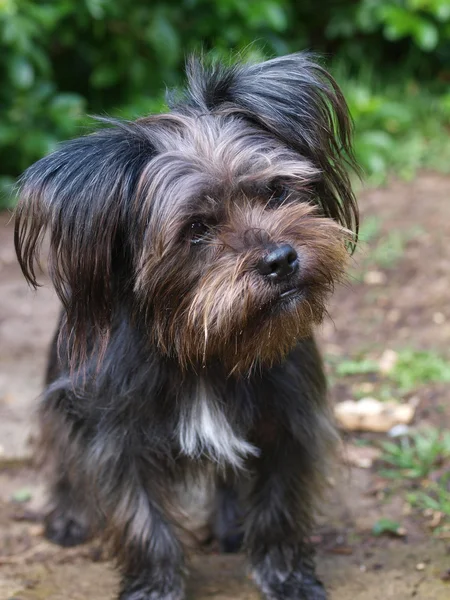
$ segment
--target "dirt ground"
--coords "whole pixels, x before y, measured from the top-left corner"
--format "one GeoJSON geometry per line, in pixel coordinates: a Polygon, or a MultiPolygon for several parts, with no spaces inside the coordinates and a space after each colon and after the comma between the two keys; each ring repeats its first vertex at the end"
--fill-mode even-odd
{"type": "MultiPolygon", "coordinates": [[[[29,466],[32,458],[33,414],[41,384],[48,344],[52,335],[59,305],[46,279],[36,295],[27,289],[15,261],[9,215],[2,214],[0,220],[0,600],[75,600],[89,598],[106,600],[114,597],[116,577],[97,542],[65,551],[44,541],[38,516],[45,502],[42,480],[29,466]]],[[[363,218],[379,217],[379,236],[399,235],[401,239],[401,252],[388,264],[374,260],[374,242],[362,243],[352,266],[353,281],[337,290],[330,311],[331,317],[318,332],[325,356],[348,358],[360,353],[379,354],[385,349],[411,348],[433,350],[450,357],[450,178],[424,172],[413,183],[393,182],[388,187],[360,192],[363,218]]],[[[442,600],[450,598],[450,541],[432,536],[423,518],[409,510],[402,495],[380,495],[380,481],[376,470],[345,466],[336,477],[327,507],[320,518],[314,541],[317,545],[319,570],[333,600],[442,600]],[[399,521],[407,534],[402,537],[373,537],[372,527],[382,516],[399,521]]],[[[191,600],[256,600],[258,596],[247,576],[241,557],[226,557],[210,552],[192,556],[189,587],[191,600]]],[[[450,407],[448,386],[435,384],[422,387],[417,392],[419,403],[416,420],[450,427],[450,407]]],[[[346,400],[352,390],[337,380],[331,388],[332,401],[346,400]]],[[[346,441],[353,443],[362,437],[345,435],[346,441]]]]}

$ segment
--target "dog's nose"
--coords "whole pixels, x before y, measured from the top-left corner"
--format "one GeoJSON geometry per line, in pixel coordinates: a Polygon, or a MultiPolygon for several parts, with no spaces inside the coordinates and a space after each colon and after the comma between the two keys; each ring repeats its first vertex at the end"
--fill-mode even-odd
{"type": "Polygon", "coordinates": [[[298,269],[298,256],[296,251],[290,244],[281,244],[270,249],[269,253],[262,258],[256,265],[258,272],[275,282],[290,276],[298,269]]]}

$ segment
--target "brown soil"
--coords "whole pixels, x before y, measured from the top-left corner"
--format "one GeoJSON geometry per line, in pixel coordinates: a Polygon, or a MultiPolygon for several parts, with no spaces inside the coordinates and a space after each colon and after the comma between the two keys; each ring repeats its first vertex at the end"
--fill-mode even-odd
{"type": "MultiPolygon", "coordinates": [[[[28,466],[32,452],[33,412],[42,381],[48,343],[52,335],[59,304],[44,276],[44,286],[36,295],[27,289],[15,261],[9,215],[3,214],[0,221],[0,600],[74,600],[88,598],[104,600],[114,597],[116,577],[96,543],[68,550],[51,545],[43,539],[41,522],[29,519],[41,511],[44,499],[42,480],[28,466]]],[[[366,191],[360,194],[363,216],[378,216],[381,220],[379,236],[400,235],[403,241],[401,251],[390,265],[379,264],[375,258],[376,240],[362,244],[354,259],[352,284],[336,291],[330,311],[332,318],[324,324],[320,333],[321,343],[326,356],[345,358],[361,353],[378,356],[384,349],[429,349],[450,357],[450,178],[426,173],[409,183],[393,182],[388,188],[366,191]]],[[[450,567],[450,542],[432,536],[423,518],[409,510],[401,494],[385,494],[385,484],[377,475],[376,470],[344,467],[334,486],[326,512],[320,519],[316,537],[319,570],[334,600],[404,600],[408,599],[441,600],[450,598],[450,585],[444,576],[450,567]],[[407,530],[403,538],[373,537],[372,526],[382,517],[394,518],[407,530]]],[[[246,574],[241,557],[227,557],[209,553],[191,558],[190,597],[200,600],[254,600],[258,597],[246,574]]],[[[448,385],[430,384],[414,391],[420,401],[416,419],[450,427],[450,407],[448,385]]],[[[333,401],[348,398],[352,390],[346,381],[339,381],[331,389],[333,401]]],[[[362,436],[346,436],[349,441],[362,436]]]]}

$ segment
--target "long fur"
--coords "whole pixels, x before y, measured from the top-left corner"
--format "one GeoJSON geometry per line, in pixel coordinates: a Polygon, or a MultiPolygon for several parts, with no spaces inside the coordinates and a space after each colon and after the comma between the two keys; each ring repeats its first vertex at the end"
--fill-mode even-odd
{"type": "Polygon", "coordinates": [[[183,596],[183,553],[172,518],[175,490],[214,466],[217,482],[216,532],[224,549],[235,547],[241,530],[257,583],[268,600],[321,600],[326,594],[315,576],[308,540],[316,503],[324,484],[327,455],[335,439],[328,408],[321,361],[312,337],[313,327],[322,320],[328,296],[343,273],[359,218],[346,169],[353,165],[350,123],[345,102],[334,80],[306,54],[297,54],[256,65],[208,66],[195,59],[188,64],[188,88],[170,99],[171,112],[130,122],[107,120],[105,129],[70,142],[29,168],[23,176],[16,216],[15,244],[22,271],[31,285],[38,286],[36,266],[45,232],[49,232],[49,272],[64,309],[53,346],[46,388],[40,410],[42,453],[49,468],[53,505],[47,520],[47,536],[69,546],[100,532],[111,543],[122,572],[121,600],[181,600],[183,596]],[[274,280],[261,275],[255,265],[280,243],[291,246],[297,261],[289,276],[274,280]]]}

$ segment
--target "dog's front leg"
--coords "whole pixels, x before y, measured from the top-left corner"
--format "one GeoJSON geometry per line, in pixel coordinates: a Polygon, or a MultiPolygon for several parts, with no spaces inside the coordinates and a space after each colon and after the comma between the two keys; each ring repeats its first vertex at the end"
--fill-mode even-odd
{"type": "MultiPolygon", "coordinates": [[[[122,578],[119,600],[184,600],[183,557],[181,545],[163,509],[164,499],[167,495],[165,479],[161,481],[161,470],[152,469],[152,461],[147,457],[145,461],[122,448],[123,452],[112,453],[106,452],[106,460],[99,459],[92,473],[92,485],[96,490],[96,496],[102,510],[105,522],[105,534],[112,547],[122,578]]],[[[90,468],[94,462],[95,453],[90,453],[90,468]]]]}
{"type": "Polygon", "coordinates": [[[254,579],[262,592],[266,600],[327,600],[326,592],[315,574],[313,552],[308,540],[313,522],[314,498],[317,491],[314,479],[314,467],[306,451],[293,440],[285,439],[264,448],[256,466],[256,479],[250,498],[250,504],[245,526],[245,537],[254,579]]]}
{"type": "Polygon", "coordinates": [[[181,547],[170,525],[165,519],[159,510],[142,490],[137,489],[129,492],[137,494],[137,500],[133,507],[134,514],[121,514],[122,508],[119,503],[117,510],[119,514],[120,522],[113,536],[119,567],[122,573],[122,580],[119,600],[184,600],[183,561],[181,547]]]}

